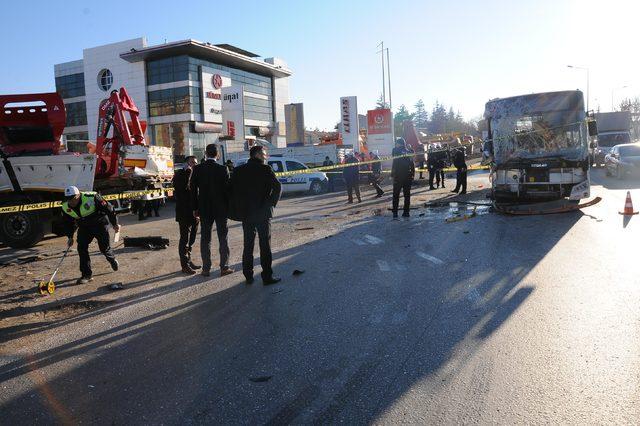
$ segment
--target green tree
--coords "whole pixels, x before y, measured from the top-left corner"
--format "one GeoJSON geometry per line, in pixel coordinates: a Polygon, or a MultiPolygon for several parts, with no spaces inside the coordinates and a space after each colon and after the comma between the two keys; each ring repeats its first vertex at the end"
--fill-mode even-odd
{"type": "Polygon", "coordinates": [[[447,123],[447,114],[445,106],[441,104],[436,100],[435,104],[432,110],[430,119],[427,127],[430,133],[435,134],[443,133],[446,131],[447,123]]]}
{"type": "Polygon", "coordinates": [[[414,123],[417,129],[427,129],[428,123],[428,114],[425,108],[423,100],[419,99],[414,106],[415,110],[413,114],[414,123]]]}
{"type": "Polygon", "coordinates": [[[374,109],[387,109],[389,108],[389,104],[384,99],[383,101],[383,96],[381,93],[376,103],[376,108],[374,109]]]}
{"type": "Polygon", "coordinates": [[[403,122],[406,120],[413,120],[413,113],[412,115],[403,103],[398,109],[394,117],[394,126],[395,136],[399,136],[403,134],[403,122]]]}

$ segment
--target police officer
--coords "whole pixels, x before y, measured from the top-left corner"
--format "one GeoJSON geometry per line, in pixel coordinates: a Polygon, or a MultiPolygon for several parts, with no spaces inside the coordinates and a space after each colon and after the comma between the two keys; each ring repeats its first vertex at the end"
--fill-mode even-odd
{"type": "Polygon", "coordinates": [[[404,197],[403,217],[409,217],[410,203],[410,191],[415,172],[414,160],[413,156],[406,155],[413,152],[407,148],[404,138],[398,137],[395,146],[392,152],[392,157],[399,157],[393,159],[391,175],[393,180],[393,187],[392,210],[394,219],[398,217],[399,196],[401,189],[404,197]]]}
{"type": "Polygon", "coordinates": [[[428,152],[427,165],[429,176],[429,190],[435,190],[434,183],[434,178],[437,172],[437,164],[436,153],[432,150],[428,152]]]}
{"type": "Polygon", "coordinates": [[[467,166],[465,160],[465,153],[464,148],[457,148],[455,151],[453,163],[457,170],[456,177],[456,188],[450,192],[457,193],[461,188],[460,194],[466,194],[467,182],[467,166]]]}
{"type": "Polygon", "coordinates": [[[348,199],[348,204],[353,204],[353,195],[354,189],[359,203],[361,202],[361,198],[359,186],[359,168],[357,165],[359,162],[358,158],[353,154],[348,154],[345,160],[345,164],[353,164],[353,166],[348,166],[343,168],[343,176],[345,183],[347,191],[348,199]]]}
{"type": "Polygon", "coordinates": [[[445,188],[445,174],[444,169],[448,166],[448,161],[449,156],[448,151],[439,151],[439,158],[436,159],[435,166],[436,188],[440,187],[440,181],[442,184],[442,188],[445,188]]]}
{"type": "Polygon", "coordinates": [[[92,280],[92,273],[88,247],[91,242],[96,238],[100,250],[110,264],[114,271],[118,270],[119,265],[111,249],[108,228],[110,223],[116,233],[120,230],[117,218],[112,206],[95,192],[80,192],[76,186],[70,186],[65,189],[65,201],[61,204],[68,238],[68,247],[73,245],[73,234],[78,228],[77,241],[77,248],[79,257],[81,276],[77,281],[78,284],[84,284],[92,280]]]}
{"type": "Polygon", "coordinates": [[[376,198],[381,198],[384,194],[384,192],[380,186],[380,182],[382,181],[382,166],[378,156],[375,152],[370,152],[370,161],[374,161],[371,164],[371,174],[369,174],[369,183],[373,186],[377,193],[376,198]]]}

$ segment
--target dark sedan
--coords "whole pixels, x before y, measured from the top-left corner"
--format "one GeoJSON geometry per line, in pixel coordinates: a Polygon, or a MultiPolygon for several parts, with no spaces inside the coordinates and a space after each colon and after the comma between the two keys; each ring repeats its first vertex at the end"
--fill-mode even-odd
{"type": "Polygon", "coordinates": [[[607,176],[615,176],[619,179],[623,179],[630,174],[640,174],[640,144],[636,143],[634,144],[623,144],[614,146],[611,150],[605,157],[605,168],[607,176]]]}

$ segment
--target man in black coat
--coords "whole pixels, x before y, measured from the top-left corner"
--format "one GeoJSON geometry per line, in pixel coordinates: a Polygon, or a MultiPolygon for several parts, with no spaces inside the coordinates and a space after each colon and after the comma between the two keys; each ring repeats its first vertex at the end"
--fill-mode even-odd
{"type": "Polygon", "coordinates": [[[343,167],[343,178],[345,182],[346,187],[348,196],[348,202],[349,204],[353,203],[353,191],[355,190],[356,195],[359,203],[361,202],[361,198],[359,186],[359,168],[357,165],[359,162],[358,158],[353,154],[350,154],[346,157],[345,162],[347,164],[354,164],[353,166],[343,167]]]}
{"type": "Polygon", "coordinates": [[[398,157],[393,159],[391,175],[393,180],[393,187],[392,210],[394,219],[398,217],[399,198],[400,192],[402,189],[404,200],[403,213],[402,217],[409,217],[410,203],[410,191],[415,172],[414,157],[409,155],[413,152],[408,149],[404,139],[400,137],[396,139],[396,144],[392,152],[392,157],[398,157]]]}
{"type": "Polygon", "coordinates": [[[460,194],[466,194],[467,182],[467,166],[465,160],[465,153],[464,148],[459,148],[455,151],[453,163],[457,170],[456,177],[456,188],[450,192],[458,193],[461,188],[460,194]]]}
{"type": "Polygon", "coordinates": [[[250,150],[250,158],[246,164],[236,167],[231,180],[230,187],[232,202],[233,217],[242,221],[244,239],[243,262],[243,273],[248,284],[253,283],[253,254],[256,232],[259,238],[260,260],[262,270],[261,275],[264,285],[275,284],[282,279],[273,276],[270,240],[271,235],[270,224],[274,209],[279,200],[281,192],[281,185],[271,167],[265,163],[268,157],[265,146],[253,146],[250,150]]]}
{"type": "Polygon", "coordinates": [[[228,265],[229,257],[229,248],[227,239],[228,229],[227,225],[229,173],[228,168],[216,162],[218,155],[218,150],[216,144],[208,144],[205,150],[206,158],[204,162],[194,167],[190,181],[193,214],[195,218],[201,218],[201,236],[202,276],[209,276],[211,267],[211,236],[213,224],[215,223],[219,244],[220,263],[221,277],[234,272],[228,265]]]}
{"type": "Polygon", "coordinates": [[[174,190],[175,206],[175,218],[179,225],[179,230],[180,236],[178,245],[178,249],[182,270],[186,274],[193,275],[199,267],[191,262],[191,250],[196,238],[199,220],[194,216],[189,188],[189,183],[193,167],[197,166],[197,160],[195,156],[186,156],[183,169],[176,171],[172,180],[174,190]]]}
{"type": "Polygon", "coordinates": [[[369,183],[373,186],[377,193],[376,197],[379,198],[385,193],[380,186],[380,182],[382,181],[382,167],[381,163],[377,154],[371,151],[370,156],[370,161],[375,161],[371,165],[371,172],[372,172],[369,176],[369,183]]]}

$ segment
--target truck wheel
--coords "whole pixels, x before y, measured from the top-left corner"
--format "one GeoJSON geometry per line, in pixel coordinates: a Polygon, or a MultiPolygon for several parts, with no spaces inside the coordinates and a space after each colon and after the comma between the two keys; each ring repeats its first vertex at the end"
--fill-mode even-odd
{"type": "Polygon", "coordinates": [[[16,248],[27,248],[32,247],[44,238],[44,221],[37,212],[20,212],[16,213],[0,214],[0,240],[9,247],[16,248]]]}
{"type": "Polygon", "coordinates": [[[310,188],[310,192],[314,195],[318,195],[325,191],[324,190],[322,183],[318,181],[314,181],[313,183],[312,181],[310,188]]]}

